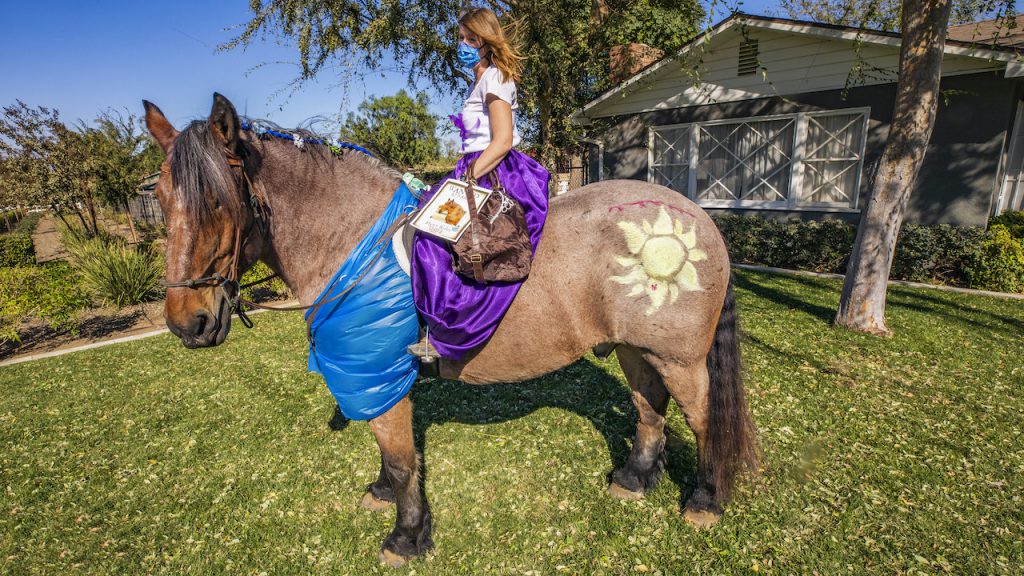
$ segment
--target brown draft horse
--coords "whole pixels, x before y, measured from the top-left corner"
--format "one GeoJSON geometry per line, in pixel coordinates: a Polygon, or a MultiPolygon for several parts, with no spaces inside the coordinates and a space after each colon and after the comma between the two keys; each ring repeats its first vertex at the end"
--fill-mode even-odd
{"type": "MultiPolygon", "coordinates": [[[[615,348],[640,417],[629,460],[613,473],[609,493],[634,500],[655,487],[665,466],[665,413],[670,396],[679,405],[695,435],[698,455],[696,484],[684,507],[684,519],[699,527],[716,523],[740,473],[758,471],[756,439],[741,380],[737,322],[727,250],[711,218],[696,205],[668,188],[637,181],[600,181],[554,199],[532,271],[491,341],[460,362],[441,362],[441,376],[477,385],[532,379],[573,363],[591,349],[603,357],[615,348]]],[[[168,226],[167,277],[177,284],[167,290],[166,323],[187,348],[223,343],[231,326],[231,285],[221,286],[204,279],[220,274],[232,279],[260,259],[282,276],[302,304],[309,305],[388,203],[399,182],[398,174],[358,151],[335,154],[323,144],[302,146],[242,130],[234,106],[216,93],[210,116],[178,132],[155,105],[145,101],[147,127],[167,154],[156,191],[168,226]]],[[[364,496],[363,505],[376,510],[394,501],[397,506],[396,526],[382,544],[380,559],[396,566],[431,549],[431,514],[420,479],[420,464],[413,437],[411,400],[407,397],[370,423],[382,454],[382,472],[364,496]]]]}

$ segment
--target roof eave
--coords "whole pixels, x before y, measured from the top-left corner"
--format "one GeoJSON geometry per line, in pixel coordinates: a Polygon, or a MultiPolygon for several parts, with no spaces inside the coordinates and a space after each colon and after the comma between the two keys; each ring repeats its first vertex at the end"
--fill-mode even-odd
{"type": "MultiPolygon", "coordinates": [[[[585,105],[571,116],[571,120],[578,125],[588,125],[590,118],[587,114],[592,109],[693,50],[738,23],[754,28],[811,35],[827,38],[859,41],[899,48],[902,41],[900,34],[854,28],[749,15],[741,13],[734,13],[683,47],[677,53],[665,57],[614,87],[585,105]]],[[[943,53],[967,57],[992,60],[1007,63],[1006,77],[1024,76],[1024,65],[1017,49],[1010,48],[1004,49],[979,48],[977,44],[948,39],[943,53]]]]}

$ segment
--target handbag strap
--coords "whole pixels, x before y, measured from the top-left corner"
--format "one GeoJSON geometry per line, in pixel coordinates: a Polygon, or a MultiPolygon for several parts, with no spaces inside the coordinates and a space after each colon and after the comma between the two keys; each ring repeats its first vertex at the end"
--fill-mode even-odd
{"type": "Polygon", "coordinates": [[[475,195],[474,186],[476,186],[477,182],[473,175],[476,159],[471,162],[466,171],[468,187],[466,192],[467,202],[470,214],[470,233],[472,250],[469,255],[469,260],[472,266],[474,278],[478,283],[485,283],[482,264],[482,256],[479,238],[477,234],[476,226],[479,221],[475,199],[475,195]]]}
{"type": "MultiPolygon", "coordinates": [[[[491,188],[497,191],[504,192],[504,188],[498,175],[497,166],[486,175],[492,185],[491,188]]],[[[475,169],[475,165],[478,158],[474,158],[470,163],[465,174],[465,178],[468,182],[472,182],[473,184],[477,184],[477,180],[473,175],[475,169]]]]}

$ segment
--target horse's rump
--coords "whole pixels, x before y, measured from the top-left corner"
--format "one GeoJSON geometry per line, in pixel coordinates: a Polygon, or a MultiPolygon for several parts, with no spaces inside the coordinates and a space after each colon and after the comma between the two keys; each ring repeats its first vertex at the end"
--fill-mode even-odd
{"type": "Polygon", "coordinates": [[[551,200],[549,215],[531,273],[491,340],[459,363],[443,363],[442,374],[475,383],[518,381],[536,377],[571,363],[600,343],[625,343],[656,351],[684,364],[704,358],[711,346],[711,339],[728,283],[729,266],[726,248],[715,225],[706,212],[685,197],[665,187],[632,180],[610,180],[589,185],[551,200]]]}

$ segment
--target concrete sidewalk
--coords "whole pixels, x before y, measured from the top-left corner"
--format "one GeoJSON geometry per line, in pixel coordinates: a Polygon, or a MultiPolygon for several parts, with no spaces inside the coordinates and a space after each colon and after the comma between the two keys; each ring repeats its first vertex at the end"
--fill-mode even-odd
{"type": "Polygon", "coordinates": [[[35,251],[36,261],[40,263],[66,259],[68,254],[63,245],[60,232],[57,225],[58,219],[51,213],[47,212],[40,219],[32,235],[32,239],[35,251]]]}

